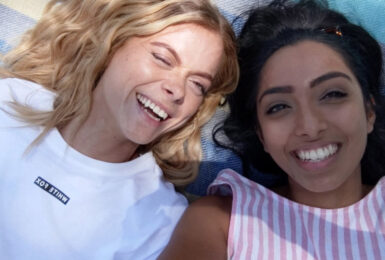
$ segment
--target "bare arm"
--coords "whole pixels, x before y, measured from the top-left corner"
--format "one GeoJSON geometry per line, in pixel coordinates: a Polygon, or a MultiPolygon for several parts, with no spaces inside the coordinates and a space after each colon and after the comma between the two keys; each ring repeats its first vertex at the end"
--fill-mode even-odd
{"type": "Polygon", "coordinates": [[[227,241],[231,210],[231,197],[206,196],[192,203],[186,211],[178,224],[168,245],[159,258],[159,260],[182,259],[186,260],[193,259],[205,260],[206,259],[227,259],[227,241]]]}

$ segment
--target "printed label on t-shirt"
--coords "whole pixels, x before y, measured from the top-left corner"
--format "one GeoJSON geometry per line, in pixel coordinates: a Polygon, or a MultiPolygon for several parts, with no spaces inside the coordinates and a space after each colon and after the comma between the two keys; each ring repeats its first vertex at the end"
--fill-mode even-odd
{"type": "Polygon", "coordinates": [[[66,195],[60,190],[39,176],[34,182],[37,186],[44,190],[66,205],[70,199],[67,195],[66,195]]]}

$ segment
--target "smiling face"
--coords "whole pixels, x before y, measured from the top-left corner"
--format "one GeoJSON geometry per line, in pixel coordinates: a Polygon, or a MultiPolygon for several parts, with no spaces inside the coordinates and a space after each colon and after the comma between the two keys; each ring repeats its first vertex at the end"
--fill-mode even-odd
{"type": "Polygon", "coordinates": [[[274,160],[288,175],[291,192],[302,190],[313,192],[328,192],[353,186],[361,183],[361,176],[360,161],[364,153],[368,134],[372,131],[375,118],[374,113],[366,111],[359,83],[339,54],[325,44],[309,41],[304,41],[294,45],[284,47],[276,52],[269,58],[262,71],[257,98],[257,115],[260,126],[259,135],[266,152],[270,154],[274,160]]]}
{"type": "Polygon", "coordinates": [[[135,146],[149,143],[158,137],[185,124],[196,112],[204,99],[204,95],[210,87],[219,67],[223,53],[223,44],[220,35],[196,24],[182,24],[169,27],[159,33],[146,37],[135,37],[128,40],[114,55],[106,70],[102,76],[94,92],[94,105],[91,112],[104,120],[114,137],[123,142],[130,142],[135,146]]]}

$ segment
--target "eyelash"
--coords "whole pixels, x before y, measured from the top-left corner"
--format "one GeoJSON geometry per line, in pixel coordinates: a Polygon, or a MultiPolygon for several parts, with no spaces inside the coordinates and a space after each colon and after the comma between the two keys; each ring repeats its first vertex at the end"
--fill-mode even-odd
{"type": "Polygon", "coordinates": [[[202,94],[203,95],[207,94],[206,93],[205,87],[200,83],[196,81],[192,81],[194,85],[198,87],[202,94]]]}
{"type": "Polygon", "coordinates": [[[274,105],[267,110],[266,113],[268,115],[274,114],[279,112],[280,111],[284,109],[289,108],[289,106],[285,104],[278,104],[274,105]]]}
{"type": "MultiPolygon", "coordinates": [[[[172,64],[168,60],[164,58],[160,55],[156,53],[151,53],[153,57],[157,60],[161,62],[165,65],[167,66],[171,66],[172,64]]],[[[203,96],[206,95],[206,91],[204,85],[196,81],[192,81],[194,85],[198,87],[200,91],[203,96]]]]}
{"type": "MultiPolygon", "coordinates": [[[[325,95],[321,97],[321,100],[330,99],[341,99],[347,96],[348,94],[344,92],[334,90],[336,91],[331,91],[326,93],[325,95]]],[[[267,115],[271,115],[272,114],[277,113],[287,108],[291,108],[288,105],[284,104],[276,104],[269,108],[266,112],[267,115]]]]}
{"type": "Polygon", "coordinates": [[[343,98],[347,96],[347,93],[340,91],[335,90],[333,91],[328,92],[323,96],[322,96],[321,100],[330,99],[339,99],[343,98]]]}
{"type": "Polygon", "coordinates": [[[165,65],[167,66],[171,66],[171,62],[170,62],[166,59],[164,58],[160,55],[156,53],[152,53],[152,56],[157,60],[161,62],[165,65]]]}

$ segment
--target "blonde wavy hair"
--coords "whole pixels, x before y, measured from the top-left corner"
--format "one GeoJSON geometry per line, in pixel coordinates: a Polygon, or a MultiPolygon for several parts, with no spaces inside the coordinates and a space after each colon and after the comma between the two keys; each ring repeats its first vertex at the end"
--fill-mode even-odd
{"type": "Polygon", "coordinates": [[[36,111],[18,104],[11,105],[19,117],[30,124],[44,126],[43,130],[33,144],[37,144],[53,127],[61,128],[75,118],[79,118],[83,123],[89,114],[92,102],[92,93],[113,55],[130,37],[151,35],[160,31],[169,26],[184,23],[198,24],[219,34],[223,38],[224,51],[219,70],[202,104],[193,118],[183,127],[166,134],[150,144],[140,148],[143,151],[152,151],[166,178],[177,185],[187,184],[195,178],[201,158],[200,128],[208,121],[215,111],[222,97],[234,90],[238,80],[239,71],[236,54],[235,37],[231,27],[226,20],[208,0],[52,0],[48,4],[41,18],[33,29],[25,33],[18,46],[5,56],[0,73],[2,77],[17,77],[35,82],[56,93],[53,111],[46,112],[36,111]]]}

